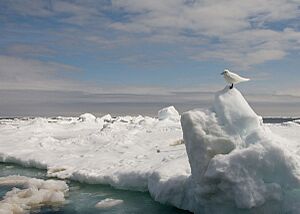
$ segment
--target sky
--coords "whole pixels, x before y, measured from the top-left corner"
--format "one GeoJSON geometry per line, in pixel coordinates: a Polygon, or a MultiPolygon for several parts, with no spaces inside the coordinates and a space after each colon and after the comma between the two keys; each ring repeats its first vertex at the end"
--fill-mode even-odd
{"type": "Polygon", "coordinates": [[[300,116],[300,0],[253,0],[249,1],[231,0],[76,0],[0,0],[0,117],[23,116],[37,116],[74,115],[89,111],[96,114],[109,113],[117,114],[154,113],[160,108],[171,104],[183,111],[193,107],[209,106],[214,92],[223,88],[225,83],[220,73],[226,68],[250,78],[251,81],[237,86],[260,114],[267,115],[285,115],[300,116]]]}

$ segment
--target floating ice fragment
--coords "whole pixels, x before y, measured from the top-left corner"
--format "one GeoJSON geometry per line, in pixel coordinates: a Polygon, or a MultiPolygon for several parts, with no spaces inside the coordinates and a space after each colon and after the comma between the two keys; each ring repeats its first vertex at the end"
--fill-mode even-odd
{"type": "Polygon", "coordinates": [[[50,180],[44,180],[32,178],[21,176],[10,176],[6,177],[0,177],[0,186],[21,186],[21,189],[15,187],[10,191],[6,193],[2,201],[0,201],[0,213],[24,214],[29,212],[33,209],[39,208],[45,205],[56,206],[61,205],[65,203],[65,196],[68,191],[68,186],[64,181],[50,180]]]}
{"type": "Polygon", "coordinates": [[[103,200],[102,200],[95,205],[96,208],[102,209],[106,209],[119,205],[123,203],[123,200],[117,199],[107,198],[103,200]]]}

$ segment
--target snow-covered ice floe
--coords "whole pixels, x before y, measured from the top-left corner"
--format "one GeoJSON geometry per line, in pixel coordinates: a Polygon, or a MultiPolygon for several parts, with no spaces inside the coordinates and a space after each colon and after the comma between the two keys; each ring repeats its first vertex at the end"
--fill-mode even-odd
{"type": "Polygon", "coordinates": [[[291,122],[279,125],[263,124],[261,117],[257,116],[237,89],[231,89],[227,88],[217,93],[212,108],[205,110],[198,109],[187,112],[180,116],[174,107],[168,107],[159,111],[157,118],[138,116],[113,117],[109,115],[98,118],[90,114],[84,114],[77,118],[39,118],[24,120],[17,119],[0,121],[0,161],[17,163],[27,166],[31,166],[48,169],[48,177],[68,178],[82,182],[108,184],[117,188],[144,191],[148,191],[155,200],[197,213],[299,213],[300,207],[299,144],[300,124],[291,122]]]}
{"type": "Polygon", "coordinates": [[[61,205],[65,203],[65,196],[68,191],[68,186],[64,181],[50,180],[44,180],[32,178],[21,176],[10,176],[6,177],[0,177],[0,186],[17,186],[21,188],[14,187],[12,190],[7,192],[4,197],[0,202],[0,213],[5,214],[28,214],[31,210],[35,210],[45,205],[50,206],[57,206],[61,205]]]}

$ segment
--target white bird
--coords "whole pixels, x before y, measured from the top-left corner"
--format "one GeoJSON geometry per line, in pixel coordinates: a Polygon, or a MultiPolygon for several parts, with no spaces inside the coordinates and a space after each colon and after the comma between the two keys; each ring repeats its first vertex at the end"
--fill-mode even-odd
{"type": "Polygon", "coordinates": [[[225,69],[224,72],[221,73],[221,75],[223,75],[225,80],[227,80],[225,81],[231,84],[230,89],[234,88],[233,87],[233,84],[236,84],[242,82],[249,81],[250,79],[239,76],[239,75],[229,71],[228,69],[225,69]]]}

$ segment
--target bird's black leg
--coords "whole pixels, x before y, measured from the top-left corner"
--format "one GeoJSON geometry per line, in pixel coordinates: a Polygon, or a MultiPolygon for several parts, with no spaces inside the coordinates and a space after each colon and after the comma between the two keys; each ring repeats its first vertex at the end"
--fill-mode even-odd
{"type": "Polygon", "coordinates": [[[233,88],[233,84],[228,88],[232,89],[233,88]]]}

